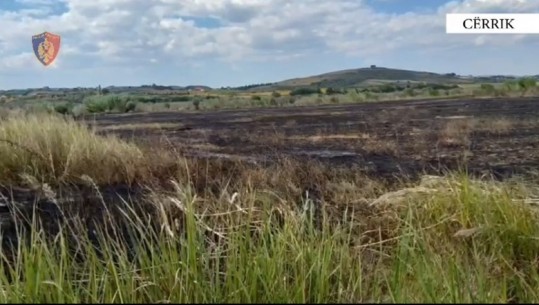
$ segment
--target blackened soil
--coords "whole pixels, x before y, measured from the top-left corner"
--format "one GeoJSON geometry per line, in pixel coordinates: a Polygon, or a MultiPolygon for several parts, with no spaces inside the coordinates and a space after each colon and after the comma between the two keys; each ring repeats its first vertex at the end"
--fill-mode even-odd
{"type": "Polygon", "coordinates": [[[101,129],[103,133],[116,133],[122,137],[140,142],[166,144],[186,154],[203,158],[242,158],[252,161],[263,161],[276,156],[286,156],[294,158],[314,158],[325,162],[361,168],[374,175],[385,176],[405,173],[412,175],[425,172],[436,172],[466,167],[468,171],[480,174],[492,174],[499,178],[532,172],[539,164],[539,98],[499,98],[495,99],[481,99],[385,102],[356,104],[233,110],[191,113],[168,112],[158,113],[139,113],[116,115],[101,115],[86,121],[101,129]]]}

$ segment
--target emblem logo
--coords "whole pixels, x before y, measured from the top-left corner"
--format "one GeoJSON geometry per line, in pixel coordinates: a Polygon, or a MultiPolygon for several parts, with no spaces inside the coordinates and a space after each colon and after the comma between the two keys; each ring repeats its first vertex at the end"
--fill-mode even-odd
{"type": "Polygon", "coordinates": [[[51,64],[56,58],[59,52],[60,48],[60,36],[47,32],[43,32],[43,33],[32,36],[32,43],[34,52],[37,58],[43,65],[47,66],[51,64]]]}

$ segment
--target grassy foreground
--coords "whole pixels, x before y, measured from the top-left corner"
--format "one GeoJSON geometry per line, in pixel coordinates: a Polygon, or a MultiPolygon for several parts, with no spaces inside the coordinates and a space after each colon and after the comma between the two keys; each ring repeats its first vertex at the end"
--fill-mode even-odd
{"type": "MultiPolygon", "coordinates": [[[[32,220],[30,241],[1,252],[4,263],[0,267],[0,302],[116,302],[175,302],[452,302],[538,302],[539,216],[533,204],[534,185],[522,182],[474,181],[458,173],[422,183],[420,187],[410,185],[406,192],[389,193],[375,200],[383,191],[376,182],[360,176],[327,173],[323,167],[310,169],[325,187],[322,203],[316,197],[294,196],[294,184],[304,178],[290,170],[290,163],[270,170],[255,168],[227,175],[225,169],[206,168],[213,178],[206,189],[200,187],[197,176],[205,164],[177,160],[178,172],[168,177],[172,184],[168,189],[154,186],[149,194],[142,199],[126,199],[122,207],[129,226],[130,244],[109,227],[96,228],[101,247],[84,235],[72,236],[86,224],[76,220],[64,225],[54,237],[36,218],[32,220]],[[149,201],[159,213],[157,218],[135,213],[133,206],[149,201]]],[[[0,136],[7,140],[0,147],[0,166],[3,184],[19,185],[25,181],[16,177],[32,176],[41,183],[56,185],[76,182],[80,175],[87,175],[98,184],[117,183],[141,183],[155,173],[155,162],[141,149],[113,138],[100,138],[85,128],[59,117],[14,118],[0,124],[0,136]],[[27,156],[24,151],[40,152],[44,159],[27,156]],[[139,175],[131,174],[139,168],[150,169],[139,175]]]]}

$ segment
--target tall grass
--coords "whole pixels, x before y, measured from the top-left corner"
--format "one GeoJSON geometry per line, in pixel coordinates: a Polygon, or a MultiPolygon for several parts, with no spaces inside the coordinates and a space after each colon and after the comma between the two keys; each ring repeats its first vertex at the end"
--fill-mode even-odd
{"type": "Polygon", "coordinates": [[[64,117],[48,115],[21,115],[8,117],[0,123],[0,183],[9,184],[16,184],[20,182],[23,175],[34,177],[40,181],[54,184],[75,182],[83,175],[89,176],[99,183],[128,183],[134,181],[143,171],[144,156],[139,148],[110,136],[106,137],[97,136],[95,132],[82,125],[64,117]]]}
{"type": "Polygon", "coordinates": [[[529,196],[526,192],[503,185],[471,181],[464,177],[454,177],[442,188],[428,196],[409,200],[403,205],[372,207],[387,218],[387,222],[372,222],[360,211],[366,207],[351,207],[339,218],[324,211],[320,227],[312,224],[308,211],[297,208],[290,202],[278,221],[271,209],[256,210],[257,193],[244,193],[230,203],[237,207],[221,214],[205,214],[206,206],[215,203],[206,198],[199,198],[189,186],[177,183],[175,192],[153,203],[162,206],[172,205],[185,212],[181,221],[171,219],[164,221],[161,232],[151,231],[146,219],[130,216],[133,230],[138,231],[135,248],[128,248],[103,229],[98,233],[102,245],[98,248],[84,236],[78,236],[79,247],[86,255],[81,261],[70,253],[69,228],[65,228],[53,241],[45,238],[45,231],[33,230],[31,243],[22,243],[15,253],[12,267],[0,267],[1,301],[6,302],[165,302],[293,302],[298,303],[363,302],[536,302],[539,298],[536,289],[539,279],[536,265],[539,251],[539,225],[537,213],[531,205],[513,200],[529,196]],[[363,236],[382,230],[392,230],[395,236],[365,243],[363,236]],[[358,232],[361,222],[369,224],[358,232]]]}

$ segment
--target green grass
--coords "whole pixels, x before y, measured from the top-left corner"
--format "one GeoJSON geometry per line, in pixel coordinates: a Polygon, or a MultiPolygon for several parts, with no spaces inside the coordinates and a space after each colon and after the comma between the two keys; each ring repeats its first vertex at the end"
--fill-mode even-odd
{"type": "Polygon", "coordinates": [[[362,302],[497,302],[537,302],[539,298],[536,288],[539,281],[536,265],[539,251],[539,225],[537,213],[532,206],[512,201],[529,195],[510,186],[475,182],[462,177],[450,179],[448,188],[421,199],[413,199],[400,206],[382,207],[386,220],[361,232],[357,230],[360,221],[370,221],[349,209],[349,218],[358,220],[338,223],[327,214],[320,228],[314,228],[307,214],[292,208],[283,213],[285,219],[279,227],[270,210],[254,212],[257,198],[255,192],[243,194],[236,204],[242,210],[230,210],[226,213],[205,215],[199,212],[212,203],[197,197],[188,185],[176,184],[176,192],[157,204],[164,206],[172,204],[185,212],[180,231],[173,230],[172,220],[163,221],[163,231],[153,238],[144,219],[131,217],[132,227],[141,232],[138,251],[131,261],[123,244],[111,242],[112,237],[102,231],[103,249],[101,258],[84,236],[78,240],[87,257],[78,263],[68,251],[67,227],[53,242],[45,240],[43,232],[34,230],[30,246],[20,246],[12,269],[1,269],[0,274],[7,271],[15,281],[9,282],[7,277],[0,277],[1,288],[0,300],[4,302],[137,302],[212,302],[293,302],[297,303],[362,302]],[[388,229],[394,233],[393,237],[365,243],[361,235],[388,229]],[[474,236],[455,237],[455,233],[470,228],[479,229],[474,236]],[[208,228],[221,237],[220,241],[206,239],[208,228]],[[148,246],[149,251],[141,251],[143,245],[148,246]],[[20,273],[25,274],[22,279],[15,275],[20,273]]]}

